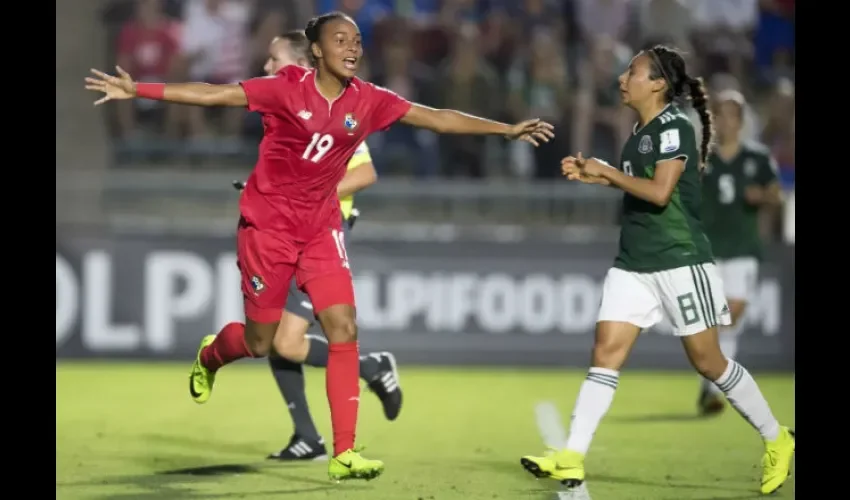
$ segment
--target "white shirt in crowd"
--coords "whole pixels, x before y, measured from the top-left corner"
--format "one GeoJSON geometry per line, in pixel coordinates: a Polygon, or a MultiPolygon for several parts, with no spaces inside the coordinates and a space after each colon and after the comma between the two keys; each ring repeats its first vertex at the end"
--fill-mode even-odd
{"type": "Polygon", "coordinates": [[[181,51],[191,58],[190,77],[195,80],[208,81],[218,83],[232,83],[247,77],[248,29],[251,14],[250,6],[247,2],[236,0],[189,0],[185,7],[184,24],[181,41],[181,51]],[[211,12],[209,4],[221,3],[215,11],[211,12]]]}
{"type": "Polygon", "coordinates": [[[758,0],[686,0],[690,7],[693,24],[700,28],[707,29],[722,27],[738,31],[754,27],[757,21],[759,9],[758,0]]]}

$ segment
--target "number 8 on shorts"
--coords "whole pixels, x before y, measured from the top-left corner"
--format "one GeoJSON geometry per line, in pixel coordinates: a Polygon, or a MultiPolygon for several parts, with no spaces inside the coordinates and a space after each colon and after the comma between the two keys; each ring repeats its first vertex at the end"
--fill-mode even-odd
{"type": "Polygon", "coordinates": [[[673,325],[675,335],[680,336],[692,335],[713,327],[731,324],[731,317],[726,301],[722,282],[716,267],[712,262],[659,271],[642,273],[615,268],[610,269],[605,279],[598,321],[613,321],[630,323],[644,329],[649,328],[666,319],[673,325]]]}

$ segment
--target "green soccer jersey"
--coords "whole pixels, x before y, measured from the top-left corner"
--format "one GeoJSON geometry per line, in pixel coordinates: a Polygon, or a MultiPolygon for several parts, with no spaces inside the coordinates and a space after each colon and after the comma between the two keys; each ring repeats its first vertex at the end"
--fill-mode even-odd
{"type": "Polygon", "coordinates": [[[725,161],[716,153],[711,155],[703,179],[703,198],[702,215],[707,234],[711,242],[714,254],[717,258],[724,259],[740,257],[753,257],[760,258],[762,252],[758,223],[758,207],[748,204],[744,197],[745,188],[753,185],[764,187],[776,181],[777,177],[775,164],[766,148],[756,144],[743,144],[735,157],[725,161]]]}
{"type": "Polygon", "coordinates": [[[700,218],[701,184],[699,165],[700,157],[693,126],[684,112],[672,103],[656,117],[639,130],[635,129],[624,147],[619,167],[625,174],[641,178],[653,178],[657,162],[675,159],[684,160],[684,169],[669,202],[664,208],[625,193],[623,201],[623,213],[619,249],[614,266],[621,269],[637,272],[653,272],[714,261],[711,248],[700,218]]]}

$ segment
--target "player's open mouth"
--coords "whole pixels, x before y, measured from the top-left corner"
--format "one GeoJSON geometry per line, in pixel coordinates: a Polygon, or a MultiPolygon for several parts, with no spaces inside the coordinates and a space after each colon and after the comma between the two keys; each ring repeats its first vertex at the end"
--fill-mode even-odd
{"type": "Polygon", "coordinates": [[[355,70],[356,68],[357,59],[352,57],[348,58],[346,58],[342,61],[344,62],[344,67],[349,70],[355,70]]]}

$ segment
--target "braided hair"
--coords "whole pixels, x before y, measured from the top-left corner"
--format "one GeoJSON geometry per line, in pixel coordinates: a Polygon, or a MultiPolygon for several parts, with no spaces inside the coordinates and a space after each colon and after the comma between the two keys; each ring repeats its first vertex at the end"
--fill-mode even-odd
{"type": "Polygon", "coordinates": [[[681,53],[664,45],[656,45],[646,51],[650,59],[650,80],[664,79],[668,85],[664,95],[664,102],[689,100],[699,117],[702,127],[702,137],[700,149],[700,169],[704,168],[707,162],[714,136],[712,113],[709,108],[708,96],[704,82],[702,78],[690,76],[687,72],[685,61],[681,53]]]}

